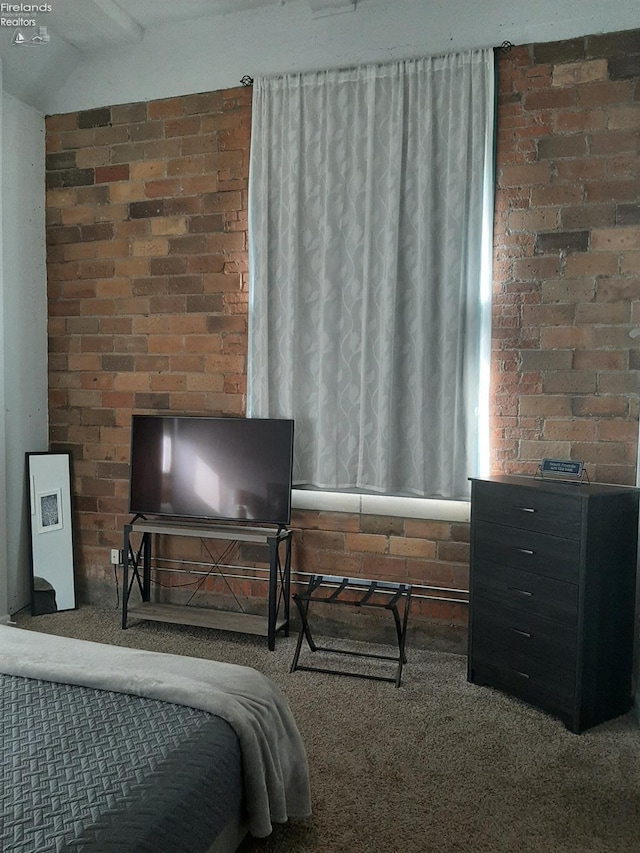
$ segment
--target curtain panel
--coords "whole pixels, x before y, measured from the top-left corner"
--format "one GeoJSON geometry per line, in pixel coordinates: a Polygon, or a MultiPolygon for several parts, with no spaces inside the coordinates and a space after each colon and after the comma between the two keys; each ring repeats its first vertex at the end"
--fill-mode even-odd
{"type": "Polygon", "coordinates": [[[493,171],[494,71],[492,50],[387,64],[254,80],[249,195],[250,311],[249,315],[248,414],[253,417],[291,417],[295,419],[294,483],[326,489],[361,489],[390,494],[461,498],[468,494],[468,477],[478,470],[482,355],[488,344],[493,171]]]}

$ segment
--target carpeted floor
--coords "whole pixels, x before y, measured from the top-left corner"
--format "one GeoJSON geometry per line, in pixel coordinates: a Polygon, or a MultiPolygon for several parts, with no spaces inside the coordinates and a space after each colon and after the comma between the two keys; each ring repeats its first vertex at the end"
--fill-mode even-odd
{"type": "MultiPolygon", "coordinates": [[[[278,638],[275,652],[269,652],[262,639],[132,620],[127,631],[120,630],[118,610],[83,609],[33,618],[23,612],[15,618],[22,627],[98,641],[222,660],[252,666],[270,676],[285,692],[306,743],[310,766],[314,816],[308,824],[278,828],[268,840],[244,842],[241,853],[423,853],[456,851],[497,853],[636,853],[640,848],[640,730],[631,714],[578,735],[570,734],[560,722],[496,692],[466,683],[466,657],[409,648],[401,689],[387,683],[305,672],[289,673],[296,638],[278,638]]],[[[346,658],[347,665],[389,671],[389,664],[346,658]]]]}

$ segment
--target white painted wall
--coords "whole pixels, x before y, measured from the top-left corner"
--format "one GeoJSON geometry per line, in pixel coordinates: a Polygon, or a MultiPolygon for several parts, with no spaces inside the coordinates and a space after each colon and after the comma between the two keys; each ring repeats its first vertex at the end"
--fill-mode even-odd
{"type": "MultiPolygon", "coordinates": [[[[6,484],[5,455],[4,450],[5,440],[4,419],[0,416],[0,624],[7,621],[8,615],[8,563],[6,517],[6,497],[7,493],[6,484]]],[[[0,270],[0,401],[4,400],[4,312],[3,308],[4,296],[4,278],[0,270]]],[[[0,145],[0,221],[2,221],[4,207],[2,193],[2,186],[3,178],[1,166],[2,160],[2,149],[0,145]]],[[[3,103],[0,99],[0,136],[3,129],[3,103]]],[[[3,256],[3,239],[2,230],[0,227],[0,263],[3,256]]],[[[0,67],[0,91],[1,89],[2,76],[0,67]]]]}
{"type": "MultiPolygon", "coordinates": [[[[636,616],[635,631],[633,685],[635,692],[635,715],[640,726],[640,548],[639,550],[637,562],[636,587],[636,616]]],[[[640,424],[639,422],[636,486],[640,488],[640,424]]],[[[639,522],[639,542],[640,540],[640,520],[639,522]]],[[[638,334],[632,334],[632,337],[637,338],[638,334]]]]}
{"type": "Polygon", "coordinates": [[[6,94],[2,95],[0,220],[2,224],[1,232],[0,337],[0,398],[3,402],[0,424],[0,480],[5,486],[0,499],[0,614],[14,613],[30,602],[29,572],[28,517],[26,510],[25,452],[48,449],[47,370],[47,313],[44,203],[45,193],[44,119],[35,110],[6,94]]]}
{"type": "Polygon", "coordinates": [[[82,56],[81,52],[63,40],[54,37],[51,43],[37,47],[22,47],[10,43],[15,31],[11,28],[0,28],[0,55],[2,59],[2,79],[4,92],[11,94],[24,103],[32,106],[44,115],[49,98],[54,95],[80,61],[82,56]]]}
{"type": "Polygon", "coordinates": [[[356,11],[314,18],[308,0],[289,0],[283,5],[189,21],[181,21],[147,30],[141,42],[117,50],[111,49],[82,59],[63,85],[46,99],[45,111],[50,114],[233,87],[247,74],[256,76],[424,56],[477,47],[497,46],[506,39],[516,44],[559,40],[589,34],[639,27],[638,0],[579,0],[481,0],[359,0],[356,11]]]}

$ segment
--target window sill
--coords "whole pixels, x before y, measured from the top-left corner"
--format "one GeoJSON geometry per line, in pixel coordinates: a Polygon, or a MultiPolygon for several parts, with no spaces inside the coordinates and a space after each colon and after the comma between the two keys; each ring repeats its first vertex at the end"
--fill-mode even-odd
{"type": "Polygon", "coordinates": [[[293,509],[360,514],[382,515],[454,522],[468,522],[470,518],[470,501],[460,501],[347,493],[294,489],[292,493],[292,505],[293,509]]]}

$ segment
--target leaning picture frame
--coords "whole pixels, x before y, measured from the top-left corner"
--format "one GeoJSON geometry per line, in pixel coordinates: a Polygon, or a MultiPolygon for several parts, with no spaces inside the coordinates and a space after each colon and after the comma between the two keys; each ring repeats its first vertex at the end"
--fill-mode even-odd
{"type": "Polygon", "coordinates": [[[76,604],[71,493],[71,454],[67,452],[45,452],[26,452],[26,477],[30,530],[31,584],[31,614],[37,616],[76,608],[76,604]]]}
{"type": "Polygon", "coordinates": [[[38,532],[43,533],[63,529],[62,491],[59,487],[55,489],[41,492],[37,496],[37,516],[38,532]]]}

